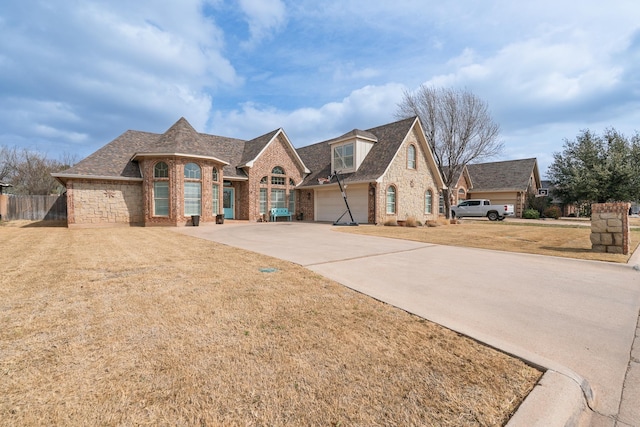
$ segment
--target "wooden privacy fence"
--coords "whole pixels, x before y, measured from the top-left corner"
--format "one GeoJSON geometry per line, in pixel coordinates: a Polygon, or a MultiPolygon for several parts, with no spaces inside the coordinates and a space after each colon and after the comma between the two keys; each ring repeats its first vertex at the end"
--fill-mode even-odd
{"type": "Polygon", "coordinates": [[[55,196],[35,195],[24,196],[20,195],[8,195],[6,202],[6,214],[1,218],[4,220],[32,220],[36,221],[45,220],[67,220],[67,204],[66,195],[55,196]]]}

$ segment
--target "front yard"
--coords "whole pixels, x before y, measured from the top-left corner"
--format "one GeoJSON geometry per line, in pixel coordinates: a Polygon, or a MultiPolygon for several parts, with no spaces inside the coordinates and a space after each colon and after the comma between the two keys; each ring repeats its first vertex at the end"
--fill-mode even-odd
{"type": "MultiPolygon", "coordinates": [[[[355,292],[293,264],[156,228],[69,229],[1,226],[0,239],[3,254],[0,297],[0,420],[10,425],[503,425],[535,384],[541,373],[517,360],[439,326],[355,292]]],[[[373,230],[384,230],[390,227],[369,227],[373,230]]]]}
{"type": "MultiPolygon", "coordinates": [[[[406,227],[374,226],[344,227],[340,231],[419,241],[429,243],[506,251],[591,260],[626,263],[631,255],[623,255],[591,252],[591,246],[589,221],[581,225],[555,221],[513,221],[508,219],[502,222],[494,222],[472,219],[462,219],[459,224],[440,225],[436,227],[406,227]]],[[[631,254],[640,244],[640,219],[632,217],[630,238],[631,246],[631,254]]]]}

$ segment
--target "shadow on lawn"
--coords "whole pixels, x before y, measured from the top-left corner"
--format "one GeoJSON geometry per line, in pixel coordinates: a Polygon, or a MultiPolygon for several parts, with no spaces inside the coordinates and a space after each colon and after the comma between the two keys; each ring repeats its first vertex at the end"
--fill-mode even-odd
{"type": "Polygon", "coordinates": [[[66,220],[44,220],[40,221],[33,221],[26,224],[20,226],[20,228],[40,228],[63,227],[67,227],[67,223],[66,220]]]}

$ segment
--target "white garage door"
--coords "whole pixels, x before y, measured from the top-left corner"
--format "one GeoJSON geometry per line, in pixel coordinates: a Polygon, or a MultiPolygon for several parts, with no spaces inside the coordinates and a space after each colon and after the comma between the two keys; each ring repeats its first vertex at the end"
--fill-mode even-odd
{"type": "MultiPolygon", "coordinates": [[[[330,189],[317,189],[315,193],[316,200],[315,201],[316,212],[315,217],[317,221],[324,221],[335,222],[346,210],[344,200],[337,186],[330,189]]],[[[347,198],[353,217],[356,222],[366,224],[368,221],[368,188],[366,184],[364,185],[348,185],[346,191],[347,198]]],[[[350,218],[347,212],[339,222],[349,222],[350,218]]]]}

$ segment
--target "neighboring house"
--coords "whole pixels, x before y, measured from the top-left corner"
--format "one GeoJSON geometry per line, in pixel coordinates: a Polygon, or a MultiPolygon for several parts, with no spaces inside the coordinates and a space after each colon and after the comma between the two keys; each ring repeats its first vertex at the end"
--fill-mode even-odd
{"type": "MultiPolygon", "coordinates": [[[[455,184],[450,192],[451,206],[455,206],[461,202],[467,199],[469,191],[473,186],[469,172],[467,167],[464,167],[461,172],[455,184]]],[[[449,168],[445,167],[444,172],[447,173],[449,168]]]]}
{"type": "Polygon", "coordinates": [[[214,221],[220,217],[255,221],[268,218],[268,211],[274,207],[288,208],[293,215],[306,220],[334,221],[345,211],[344,202],[335,181],[322,185],[318,180],[338,171],[346,184],[349,203],[356,221],[378,223],[391,219],[403,220],[411,216],[423,221],[437,217],[438,207],[437,195],[443,185],[418,119],[412,118],[365,131],[353,131],[339,138],[295,150],[282,128],[249,141],[199,133],[182,117],[163,134],[135,131],[128,131],[67,170],[52,174],[67,188],[68,226],[117,224],[164,225],[188,225],[193,215],[199,215],[202,222],[214,221]]]}
{"type": "Polygon", "coordinates": [[[536,158],[466,165],[472,186],[466,190],[467,199],[490,199],[493,204],[514,204],[515,216],[522,217],[525,208],[527,195],[530,191],[536,194],[541,186],[541,182],[536,158]]]}
{"type": "Polygon", "coordinates": [[[558,207],[561,211],[561,215],[564,217],[572,216],[576,216],[576,205],[573,203],[567,204],[562,202],[559,198],[555,197],[553,192],[554,188],[551,181],[545,180],[541,180],[541,186],[538,190],[538,196],[546,196],[550,198],[550,203],[553,205],[558,207]]]}
{"type": "Polygon", "coordinates": [[[230,219],[256,220],[265,216],[268,207],[294,207],[295,188],[309,171],[302,162],[283,130],[279,129],[250,141],[197,133],[185,119],[181,118],[163,134],[134,131],[128,131],[69,169],[52,175],[67,187],[68,226],[94,224],[186,225],[193,215],[200,215],[202,221],[214,221],[219,214],[230,219]]]}
{"type": "MultiPolygon", "coordinates": [[[[335,179],[330,183],[323,182],[334,170],[338,172],[345,185],[349,206],[356,222],[378,224],[390,221],[401,221],[411,217],[422,222],[437,218],[439,209],[438,195],[444,185],[419,120],[415,117],[366,130],[355,129],[337,138],[300,148],[298,153],[311,172],[299,187],[302,212],[305,218],[311,217],[318,221],[336,221],[346,210],[342,195],[335,179]]],[[[340,222],[351,221],[347,213],[340,222]]]]}

